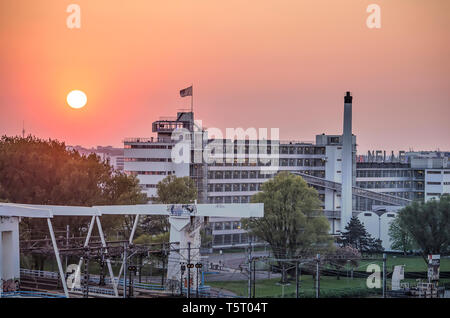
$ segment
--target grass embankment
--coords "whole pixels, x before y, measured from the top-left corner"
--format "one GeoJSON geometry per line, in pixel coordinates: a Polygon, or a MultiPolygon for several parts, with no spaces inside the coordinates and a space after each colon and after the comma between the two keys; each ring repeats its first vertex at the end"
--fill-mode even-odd
{"type": "MultiPolygon", "coordinates": [[[[365,297],[381,295],[381,289],[370,289],[366,287],[366,278],[349,278],[341,276],[339,280],[334,276],[322,276],[320,282],[320,293],[321,297],[365,297]]],[[[296,297],[296,285],[294,281],[284,287],[279,284],[279,278],[257,280],[256,287],[256,297],[296,297]]],[[[388,272],[392,272],[394,265],[405,265],[405,272],[427,272],[427,266],[422,257],[394,256],[388,254],[386,267],[388,272]]],[[[215,288],[227,290],[232,292],[239,296],[248,297],[248,281],[210,281],[206,278],[206,284],[215,288]]],[[[315,292],[314,281],[311,275],[302,275],[300,282],[300,297],[315,297],[315,292]]],[[[377,264],[382,268],[381,254],[380,259],[372,260],[361,260],[359,266],[353,270],[360,271],[366,271],[368,264],[377,264]]],[[[450,271],[450,258],[444,256],[441,260],[440,272],[450,271]]],[[[401,282],[409,282],[412,286],[417,282],[413,279],[406,279],[401,282]]],[[[441,279],[440,284],[450,284],[450,279],[441,279]]],[[[388,279],[387,283],[389,288],[392,279],[388,279]]],[[[344,266],[342,270],[350,269],[350,266],[344,266]]],[[[324,268],[331,268],[328,265],[324,268]]]]}
{"type": "MultiPolygon", "coordinates": [[[[363,297],[381,296],[382,289],[369,289],[366,285],[366,279],[360,278],[340,278],[339,281],[336,277],[326,276],[322,276],[320,280],[320,297],[325,298],[363,297]]],[[[279,278],[258,280],[256,284],[256,297],[263,298],[278,298],[282,297],[291,298],[296,297],[296,285],[294,281],[284,287],[279,284],[279,278]]],[[[248,281],[207,281],[206,284],[214,288],[221,289],[233,292],[238,296],[248,297],[248,281]]],[[[300,281],[299,296],[303,298],[311,298],[315,297],[314,281],[311,275],[303,275],[300,281]]],[[[415,285],[416,281],[412,279],[408,279],[401,282],[408,282],[412,285],[415,285]]],[[[441,285],[450,283],[449,279],[440,280],[441,285]]],[[[390,290],[390,278],[387,283],[390,290]]]]}
{"type": "MultiPolygon", "coordinates": [[[[320,281],[320,293],[321,297],[359,297],[380,294],[380,290],[366,288],[366,279],[356,278],[352,279],[342,278],[338,280],[336,277],[329,277],[323,276],[320,281]]],[[[296,297],[296,285],[294,281],[284,287],[279,284],[279,278],[270,279],[257,280],[256,287],[256,297],[296,297]]],[[[206,284],[215,288],[227,290],[232,292],[239,296],[248,297],[248,281],[217,281],[213,282],[207,281],[206,284]]],[[[306,298],[315,297],[314,281],[311,275],[302,275],[300,282],[299,295],[306,298]]]]}

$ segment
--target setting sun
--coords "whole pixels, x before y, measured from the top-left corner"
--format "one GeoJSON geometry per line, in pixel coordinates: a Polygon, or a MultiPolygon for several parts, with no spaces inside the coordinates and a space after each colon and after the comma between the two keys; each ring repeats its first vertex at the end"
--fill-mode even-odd
{"type": "Polygon", "coordinates": [[[87,102],[87,97],[85,93],[79,90],[72,90],[67,96],[67,102],[70,107],[78,109],[79,108],[81,108],[85,106],[87,102]]]}

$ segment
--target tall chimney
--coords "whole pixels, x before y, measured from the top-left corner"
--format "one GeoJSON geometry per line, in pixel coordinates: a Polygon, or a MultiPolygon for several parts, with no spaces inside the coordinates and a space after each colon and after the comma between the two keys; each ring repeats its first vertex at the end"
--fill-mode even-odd
{"type": "Polygon", "coordinates": [[[342,141],[343,145],[342,156],[342,173],[341,216],[341,225],[340,223],[341,233],[345,231],[345,227],[352,217],[352,170],[353,164],[352,160],[353,156],[352,153],[353,149],[352,142],[352,97],[350,92],[346,92],[346,96],[344,98],[344,120],[342,141]]]}

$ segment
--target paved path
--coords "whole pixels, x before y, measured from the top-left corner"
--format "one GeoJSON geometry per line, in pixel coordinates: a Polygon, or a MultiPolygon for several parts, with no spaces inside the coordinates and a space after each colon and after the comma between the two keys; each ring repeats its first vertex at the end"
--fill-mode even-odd
{"type": "MultiPolygon", "coordinates": [[[[231,281],[248,280],[247,268],[248,256],[244,251],[239,253],[234,253],[212,254],[208,255],[208,263],[212,263],[217,264],[221,261],[223,265],[223,270],[209,270],[215,273],[206,275],[206,281],[231,281]]],[[[278,273],[269,273],[266,271],[256,271],[256,278],[258,279],[279,278],[281,275],[278,273]]],[[[252,256],[256,257],[269,256],[269,252],[262,251],[252,252],[252,256]]]]}
{"type": "MultiPolygon", "coordinates": [[[[208,262],[216,264],[220,261],[224,264],[224,267],[235,269],[239,269],[239,264],[244,268],[248,260],[248,255],[244,251],[240,253],[223,253],[222,255],[218,254],[212,254],[208,255],[208,262]]],[[[269,256],[269,252],[259,251],[254,253],[253,251],[252,256],[256,257],[269,256]]]]}

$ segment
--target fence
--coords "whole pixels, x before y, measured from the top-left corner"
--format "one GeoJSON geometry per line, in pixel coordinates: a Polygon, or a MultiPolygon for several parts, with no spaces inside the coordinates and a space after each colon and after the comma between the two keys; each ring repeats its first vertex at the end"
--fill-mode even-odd
{"type": "MultiPolygon", "coordinates": [[[[414,297],[427,279],[427,265],[421,257],[417,256],[389,255],[378,254],[376,255],[364,255],[360,257],[315,257],[307,259],[280,259],[265,257],[254,257],[249,261],[242,258],[239,270],[224,272],[220,275],[212,275],[207,278],[207,284],[220,292],[229,292],[239,297],[324,298],[367,297],[414,297]]],[[[440,283],[433,288],[438,291],[436,295],[442,294],[443,289],[450,284],[450,259],[441,259],[440,283]]]]}
{"type": "Polygon", "coordinates": [[[52,298],[66,298],[65,295],[56,294],[43,292],[25,291],[15,291],[13,292],[5,292],[1,294],[2,299],[3,298],[52,298]]]}

